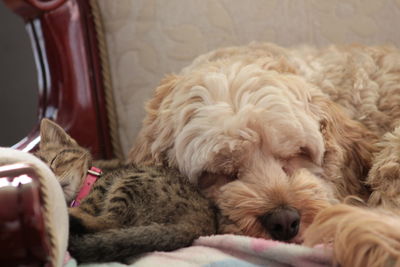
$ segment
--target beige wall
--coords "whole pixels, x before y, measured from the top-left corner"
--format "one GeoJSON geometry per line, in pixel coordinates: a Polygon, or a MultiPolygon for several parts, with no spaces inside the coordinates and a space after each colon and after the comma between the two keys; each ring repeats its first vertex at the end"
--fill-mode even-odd
{"type": "Polygon", "coordinates": [[[400,46],[400,0],[167,0],[98,0],[103,15],[107,44],[109,49],[111,71],[115,95],[114,94],[119,121],[119,132],[122,146],[126,154],[140,127],[144,115],[143,102],[149,98],[162,77],[167,73],[176,72],[189,63],[198,55],[215,48],[223,46],[246,44],[253,40],[273,42],[285,46],[295,46],[301,44],[308,44],[322,46],[341,43],[390,44],[400,46]]]}

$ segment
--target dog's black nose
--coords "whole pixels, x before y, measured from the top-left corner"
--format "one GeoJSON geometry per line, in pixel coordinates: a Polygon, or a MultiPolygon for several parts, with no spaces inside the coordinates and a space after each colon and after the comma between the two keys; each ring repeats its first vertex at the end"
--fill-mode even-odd
{"type": "Polygon", "coordinates": [[[261,222],[264,227],[268,232],[273,239],[281,241],[288,241],[294,237],[295,237],[298,232],[300,223],[300,215],[297,209],[290,207],[284,207],[275,210],[266,214],[260,218],[261,222]]]}

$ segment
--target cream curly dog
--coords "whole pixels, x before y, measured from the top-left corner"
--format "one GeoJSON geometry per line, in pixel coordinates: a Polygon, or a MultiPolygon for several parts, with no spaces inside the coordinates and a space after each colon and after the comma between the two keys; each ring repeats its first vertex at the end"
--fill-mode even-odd
{"type": "Polygon", "coordinates": [[[171,75],[164,79],[147,105],[147,114],[142,129],[130,154],[131,162],[146,164],[164,164],[178,168],[203,190],[219,207],[224,215],[234,223],[234,227],[228,226],[225,231],[273,239],[310,245],[327,242],[333,245],[335,260],[343,266],[381,266],[385,264],[400,265],[400,219],[395,215],[400,205],[400,51],[390,47],[338,46],[321,49],[306,47],[288,49],[269,44],[255,43],[247,46],[223,48],[199,57],[178,75],[171,75]],[[356,205],[342,204],[347,196],[357,196],[356,205]]]}

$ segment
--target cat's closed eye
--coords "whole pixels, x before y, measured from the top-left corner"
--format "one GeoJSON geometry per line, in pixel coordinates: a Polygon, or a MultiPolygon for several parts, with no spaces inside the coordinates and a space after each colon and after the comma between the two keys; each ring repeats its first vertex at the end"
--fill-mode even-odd
{"type": "Polygon", "coordinates": [[[71,184],[68,182],[61,183],[63,182],[61,182],[60,184],[63,189],[69,186],[71,184]]]}

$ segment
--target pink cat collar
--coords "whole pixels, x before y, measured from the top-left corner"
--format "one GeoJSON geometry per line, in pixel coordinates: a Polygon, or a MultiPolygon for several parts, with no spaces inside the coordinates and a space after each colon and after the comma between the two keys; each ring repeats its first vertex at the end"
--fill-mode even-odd
{"type": "Polygon", "coordinates": [[[70,207],[75,207],[79,206],[81,202],[89,193],[92,187],[96,181],[102,174],[102,170],[95,167],[91,167],[91,169],[89,170],[83,185],[76,198],[71,202],[70,207]]]}

